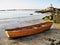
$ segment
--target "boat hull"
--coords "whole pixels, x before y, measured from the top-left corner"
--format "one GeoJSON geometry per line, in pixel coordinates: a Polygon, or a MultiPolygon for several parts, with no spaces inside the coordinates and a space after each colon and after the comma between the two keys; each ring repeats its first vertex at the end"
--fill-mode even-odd
{"type": "Polygon", "coordinates": [[[42,26],[36,29],[32,29],[28,30],[30,29],[25,30],[27,29],[23,30],[18,30],[18,29],[15,31],[6,31],[8,30],[5,31],[8,37],[12,38],[25,36],[34,34],[42,32],[47,30],[50,29],[50,28],[52,24],[52,22],[45,22],[45,23],[40,25],[42,26]],[[45,25],[45,26],[44,27],[44,25],[45,25]]]}

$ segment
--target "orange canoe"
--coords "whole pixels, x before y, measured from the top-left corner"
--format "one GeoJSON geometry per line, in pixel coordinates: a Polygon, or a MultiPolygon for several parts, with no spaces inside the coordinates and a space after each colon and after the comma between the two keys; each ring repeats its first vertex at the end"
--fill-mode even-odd
{"type": "Polygon", "coordinates": [[[8,37],[12,38],[25,36],[38,33],[48,30],[49,30],[52,24],[52,22],[42,22],[44,23],[40,23],[27,26],[22,27],[18,27],[9,29],[5,29],[5,31],[8,37]]]}

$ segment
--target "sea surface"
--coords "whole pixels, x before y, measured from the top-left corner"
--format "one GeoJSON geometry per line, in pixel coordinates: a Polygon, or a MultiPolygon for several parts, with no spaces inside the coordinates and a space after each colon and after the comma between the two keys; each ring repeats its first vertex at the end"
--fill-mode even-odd
{"type": "Polygon", "coordinates": [[[20,11],[20,10],[17,11],[0,11],[0,28],[7,28],[18,27],[20,24],[20,22],[26,21],[30,20],[41,19],[46,16],[51,15],[48,13],[43,14],[41,13],[35,13],[35,11],[27,10],[29,11],[23,10],[20,11]]]}

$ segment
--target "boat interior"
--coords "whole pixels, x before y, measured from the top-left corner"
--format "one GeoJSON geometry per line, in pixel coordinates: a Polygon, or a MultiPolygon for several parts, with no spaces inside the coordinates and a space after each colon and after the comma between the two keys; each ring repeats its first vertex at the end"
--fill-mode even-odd
{"type": "Polygon", "coordinates": [[[22,30],[26,30],[37,29],[39,28],[48,26],[49,23],[52,23],[50,22],[44,22],[46,23],[41,23],[33,25],[22,27],[17,27],[9,29],[5,29],[5,31],[13,31],[22,30]]]}

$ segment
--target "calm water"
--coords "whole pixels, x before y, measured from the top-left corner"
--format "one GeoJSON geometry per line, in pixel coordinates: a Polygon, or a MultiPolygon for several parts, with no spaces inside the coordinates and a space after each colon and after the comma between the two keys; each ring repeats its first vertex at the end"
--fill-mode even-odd
{"type": "Polygon", "coordinates": [[[45,16],[50,14],[46,14],[36,13],[33,11],[0,11],[0,28],[7,28],[18,27],[20,25],[20,21],[21,22],[29,20],[40,19],[41,19],[45,16]],[[32,14],[34,15],[29,15],[32,14]]]}

